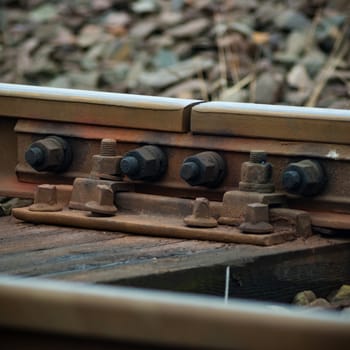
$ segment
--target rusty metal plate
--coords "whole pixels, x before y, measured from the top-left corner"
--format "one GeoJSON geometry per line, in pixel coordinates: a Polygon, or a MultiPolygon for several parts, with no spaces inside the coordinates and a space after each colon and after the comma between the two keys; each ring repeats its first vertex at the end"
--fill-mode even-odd
{"type": "Polygon", "coordinates": [[[78,90],[40,87],[0,83],[0,108],[2,116],[16,117],[64,122],[68,122],[141,129],[177,132],[186,132],[189,128],[190,108],[201,101],[195,100],[147,96],[78,90]]]}
{"type": "Polygon", "coordinates": [[[247,103],[209,102],[195,106],[192,110],[191,115],[191,132],[196,133],[213,135],[236,136],[267,138],[283,140],[294,140],[316,142],[339,143],[350,144],[350,111],[344,110],[300,107],[269,105],[263,105],[247,103]]]}
{"type": "Polygon", "coordinates": [[[16,218],[30,222],[78,227],[84,228],[104,230],[118,232],[124,232],[136,234],[165,237],[171,237],[204,240],[208,240],[220,242],[250,244],[264,246],[268,246],[282,243],[297,238],[294,230],[288,229],[270,234],[249,234],[241,233],[237,227],[221,226],[217,228],[191,228],[184,225],[182,218],[176,217],[164,217],[156,214],[152,215],[136,213],[132,214],[119,212],[116,216],[110,217],[96,217],[87,212],[75,210],[65,210],[58,212],[34,212],[27,209],[29,208],[15,208],[12,213],[16,218]]]}

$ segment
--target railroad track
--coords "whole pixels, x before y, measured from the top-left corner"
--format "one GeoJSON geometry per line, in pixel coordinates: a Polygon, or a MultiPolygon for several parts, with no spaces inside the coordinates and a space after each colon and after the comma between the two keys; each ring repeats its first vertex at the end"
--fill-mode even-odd
{"type": "MultiPolygon", "coordinates": [[[[237,267],[266,257],[280,257],[267,270],[273,275],[290,264],[302,272],[267,281],[277,290],[289,280],[289,297],[300,288],[300,275],[303,283],[328,291],[348,279],[348,241],[319,238],[318,233],[348,235],[350,228],[350,111],[326,109],[200,101],[4,84],[0,84],[0,147],[0,195],[35,199],[30,208],[18,208],[13,211],[16,218],[33,223],[55,225],[50,231],[49,226],[19,223],[13,219],[3,219],[2,224],[0,265],[2,273],[170,289],[169,283],[175,275],[178,280],[190,281],[196,275],[199,284],[192,291],[185,282],[177,289],[220,295],[224,293],[222,285],[226,266],[236,266],[238,275],[246,276],[243,285],[247,294],[278,297],[268,288],[263,292],[252,283],[252,276],[237,267]],[[312,270],[312,279],[309,274],[311,264],[329,267],[312,270]],[[130,236],[124,233],[158,236],[154,237],[130,236]],[[61,228],[56,225],[71,226],[76,229],[61,228]],[[330,281],[326,287],[320,281],[330,281]]],[[[323,323],[332,326],[315,341],[317,332],[311,319],[306,333],[313,345],[325,344],[326,337],[343,344],[348,323],[338,323],[331,318],[323,323]]],[[[4,302],[19,300],[31,289],[4,279],[0,286],[4,302]],[[12,300],[10,295],[14,290],[18,292],[12,300]]],[[[30,328],[30,315],[23,322],[15,316],[9,323],[7,316],[14,311],[9,307],[0,320],[2,325],[30,328]]],[[[101,332],[95,324],[96,337],[130,340],[132,334],[101,332]]],[[[179,343],[170,335],[159,342],[170,345],[204,345],[187,338],[179,343]]],[[[228,283],[235,287],[230,296],[246,297],[235,280],[228,283]]],[[[229,336],[231,343],[257,349],[257,342],[235,341],[229,336]]],[[[270,339],[280,319],[267,312],[274,326],[268,330],[270,339]]],[[[293,333],[301,330],[289,318],[285,324],[293,333]]],[[[56,329],[64,334],[67,318],[63,317],[56,329]]],[[[140,336],[140,340],[158,342],[154,333],[149,337],[140,336]]],[[[35,330],[54,331],[39,322],[35,330]]],[[[86,336],[86,332],[73,327],[73,334],[86,336]]],[[[219,321],[219,310],[215,308],[214,323],[219,321]]],[[[217,347],[230,347],[226,341],[221,341],[217,347]]],[[[237,322],[241,316],[230,314],[237,322]]],[[[54,298],[65,298],[64,292],[54,298]]],[[[249,313],[249,304],[242,314],[249,313]]],[[[114,303],[122,299],[117,294],[114,303]]]]}
{"type": "MultiPolygon", "coordinates": [[[[133,186],[134,192],[188,198],[204,197],[214,201],[222,201],[224,194],[240,187],[242,164],[249,160],[250,151],[261,150],[266,153],[268,161],[273,167],[272,178],[267,180],[275,187],[273,191],[261,185],[258,193],[284,193],[288,206],[313,212],[315,226],[331,229],[350,229],[349,200],[350,185],[347,179],[350,172],[350,111],[325,109],[216,102],[210,102],[97,92],[0,84],[1,132],[1,152],[0,195],[32,197],[37,184],[72,184],[75,178],[86,178],[91,176],[93,156],[100,153],[101,139],[117,140],[116,156],[122,157],[135,150],[139,158],[141,148],[145,145],[153,146],[164,154],[164,169],[145,170],[131,175],[132,168],[124,180],[133,186]],[[59,160],[43,158],[48,146],[37,142],[49,136],[58,137],[61,142],[57,147],[64,153],[59,160]],[[45,148],[36,156],[31,150],[45,148]],[[206,162],[213,163],[213,169],[207,166],[206,162]],[[70,151],[65,150],[65,143],[70,151]]],[[[244,179],[253,183],[261,181],[256,179],[244,179]]],[[[124,161],[125,168],[131,166],[124,161]]]]}

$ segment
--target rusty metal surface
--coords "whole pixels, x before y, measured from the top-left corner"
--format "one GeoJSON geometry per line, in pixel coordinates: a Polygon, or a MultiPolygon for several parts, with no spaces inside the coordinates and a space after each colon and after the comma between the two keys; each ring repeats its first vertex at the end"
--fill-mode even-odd
{"type": "MultiPolygon", "coordinates": [[[[224,194],[239,189],[243,191],[276,191],[285,194],[285,202],[290,208],[306,210],[323,210],[326,206],[328,211],[350,214],[350,185],[346,179],[350,171],[350,147],[348,140],[343,137],[349,124],[350,114],[346,111],[214,102],[203,103],[199,101],[170,99],[59,89],[52,89],[0,84],[0,102],[5,104],[1,114],[10,116],[2,119],[17,123],[14,131],[10,129],[11,141],[17,137],[17,145],[10,153],[11,161],[8,172],[0,175],[5,180],[0,183],[0,194],[14,193],[28,197],[33,197],[33,184],[72,184],[75,178],[103,178],[108,181],[122,181],[132,184],[136,193],[153,194],[191,198],[204,197],[212,201],[222,201],[224,194]],[[33,148],[52,136],[61,138],[73,151],[72,162],[65,171],[56,173],[50,163],[47,167],[34,167],[38,154],[33,148]],[[303,174],[290,169],[294,166],[307,163],[319,165],[320,180],[305,187],[301,180],[298,189],[294,191],[296,176],[303,178],[303,174]],[[118,144],[112,158],[99,154],[100,141],[107,138],[118,144]],[[261,162],[248,161],[253,150],[261,150],[268,155],[268,164],[265,159],[261,162]],[[208,164],[196,163],[191,160],[199,158],[201,154],[215,154],[208,164]],[[177,127],[188,122],[191,113],[192,119],[192,129],[177,127]],[[194,167],[206,170],[197,180],[194,167]],[[235,129],[240,137],[224,136],[231,135],[230,127],[235,129]],[[197,134],[196,124],[203,128],[205,135],[197,134]],[[142,152],[147,148],[158,150],[150,157],[149,152],[142,152]],[[17,109],[21,109],[20,119],[10,118],[17,114],[17,109]],[[288,133],[295,141],[283,140],[288,133]],[[132,175],[137,161],[140,169],[132,175]],[[51,117],[50,112],[63,114],[51,117]],[[94,113],[103,116],[95,119],[94,113]],[[217,164],[212,168],[213,158],[217,164]],[[140,160],[135,156],[142,153],[140,160]],[[162,128],[167,123],[171,127],[162,128]],[[177,113],[175,120],[172,113],[177,113]],[[227,129],[224,133],[220,128],[227,129]],[[41,109],[37,115],[37,108],[41,109]],[[111,114],[105,113],[109,109],[111,114]]],[[[236,219],[226,215],[221,218],[221,223],[236,219]]],[[[97,194],[91,201],[96,205],[99,200],[97,194]]]]}
{"type": "Polygon", "coordinates": [[[147,129],[164,131],[183,132],[189,129],[190,107],[201,101],[195,100],[177,99],[171,98],[112,93],[79,90],[52,88],[0,83],[0,113],[4,116],[79,123],[115,126],[129,128],[147,129]]]}
{"type": "Polygon", "coordinates": [[[118,140],[118,153],[123,154],[145,143],[153,143],[163,147],[168,155],[168,172],[157,182],[135,182],[136,191],[184,196],[189,196],[193,198],[203,195],[211,199],[220,200],[224,192],[237,187],[240,179],[240,168],[242,163],[248,160],[250,151],[254,149],[264,149],[269,155],[269,161],[274,165],[274,175],[273,180],[277,190],[282,190],[282,173],[289,163],[309,157],[321,160],[329,180],[325,191],[320,195],[314,198],[310,205],[316,207],[327,201],[332,197],[332,207],[340,203],[344,210],[348,210],[350,202],[349,196],[350,186],[344,175],[350,173],[350,146],[330,144],[293,142],[245,138],[222,137],[137,130],[45,122],[25,120],[20,120],[16,127],[19,148],[17,172],[20,181],[42,183],[71,183],[75,177],[85,176],[90,173],[92,155],[99,153],[100,140],[105,137],[118,140]],[[44,135],[49,135],[53,133],[65,137],[71,142],[74,149],[79,150],[75,155],[71,168],[62,175],[42,174],[35,172],[26,164],[23,153],[30,143],[44,135]],[[222,156],[228,165],[226,175],[221,185],[214,189],[189,186],[180,176],[180,170],[185,158],[206,150],[214,150],[222,156]]]}
{"type": "Polygon", "coordinates": [[[196,133],[214,135],[255,137],[264,138],[269,138],[283,140],[293,140],[313,142],[322,142],[344,144],[350,144],[350,111],[333,109],[270,105],[263,105],[247,103],[209,102],[200,104],[192,109],[191,118],[191,132],[196,133]]]}

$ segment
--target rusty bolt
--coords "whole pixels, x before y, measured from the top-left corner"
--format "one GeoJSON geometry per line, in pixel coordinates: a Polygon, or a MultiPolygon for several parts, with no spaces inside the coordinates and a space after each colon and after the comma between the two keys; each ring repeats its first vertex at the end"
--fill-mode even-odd
{"type": "Polygon", "coordinates": [[[262,151],[250,151],[250,160],[242,164],[241,171],[241,180],[239,184],[239,189],[242,191],[249,191],[254,192],[269,193],[274,191],[274,186],[272,182],[272,172],[273,168],[271,164],[267,162],[267,156],[266,152],[262,151]]]}
{"type": "Polygon", "coordinates": [[[72,153],[71,148],[68,142],[62,138],[57,136],[50,136],[43,139],[37,141],[31,144],[25,153],[25,159],[28,164],[33,168],[38,171],[63,172],[71,164],[72,158],[72,153]]]}
{"type": "Polygon", "coordinates": [[[198,186],[215,187],[219,185],[223,179],[226,171],[226,165],[224,160],[218,153],[210,151],[202,152],[186,158],[181,166],[180,175],[182,179],[192,186],[198,186]]]}
{"type": "Polygon", "coordinates": [[[210,215],[209,201],[207,198],[199,197],[201,198],[196,198],[196,199],[193,206],[193,214],[184,218],[184,221],[187,226],[194,227],[204,227],[209,228],[216,227],[218,224],[216,219],[211,216],[210,215]]]}
{"type": "Polygon", "coordinates": [[[320,163],[314,160],[303,160],[298,162],[289,164],[283,173],[282,178],[282,185],[285,190],[290,193],[297,194],[305,196],[314,196],[320,193],[325,187],[327,180],[326,175],[320,163]]]}
{"type": "Polygon", "coordinates": [[[165,153],[158,147],[153,145],[147,145],[128,152],[125,154],[120,163],[120,167],[123,174],[127,175],[130,179],[135,180],[155,180],[160,178],[165,172],[167,168],[167,157],[165,153]]]}
{"type": "Polygon", "coordinates": [[[120,171],[120,161],[122,157],[117,155],[117,142],[113,139],[102,139],[100,146],[100,154],[96,155],[93,155],[92,160],[92,164],[91,175],[103,179],[119,179],[120,171]]]}
{"type": "Polygon", "coordinates": [[[29,208],[30,211],[37,211],[46,212],[59,211],[63,209],[63,206],[57,202],[57,190],[55,185],[44,184],[38,186],[35,194],[34,203],[29,208]]]}
{"type": "Polygon", "coordinates": [[[112,216],[117,212],[117,208],[114,204],[114,193],[110,186],[103,184],[99,184],[98,186],[97,184],[98,193],[98,197],[97,201],[91,201],[87,203],[86,204],[86,208],[92,212],[92,214],[100,216],[112,216]]]}
{"type": "Polygon", "coordinates": [[[265,163],[267,160],[267,153],[265,151],[257,150],[252,150],[250,153],[250,162],[255,163],[265,163]]]}
{"type": "Polygon", "coordinates": [[[100,155],[103,156],[116,156],[117,146],[116,140],[112,139],[104,138],[106,139],[102,139],[100,146],[100,155]]]}
{"type": "Polygon", "coordinates": [[[252,203],[247,205],[245,217],[245,222],[240,225],[241,232],[250,233],[268,233],[273,232],[273,226],[269,222],[269,213],[267,204],[257,203],[252,203]]]}

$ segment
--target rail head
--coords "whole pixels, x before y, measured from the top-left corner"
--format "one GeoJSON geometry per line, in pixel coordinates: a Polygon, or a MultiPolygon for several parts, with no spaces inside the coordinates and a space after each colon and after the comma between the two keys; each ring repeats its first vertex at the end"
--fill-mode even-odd
{"type": "Polygon", "coordinates": [[[151,344],[184,347],[190,346],[220,349],[242,348],[247,349],[260,349],[262,345],[270,349],[280,349],[282,345],[287,349],[316,349],[341,348],[350,342],[350,321],[349,314],[337,314],[329,312],[312,312],[299,309],[236,300],[225,303],[224,298],[204,297],[133,289],[34,279],[24,279],[16,277],[0,276],[0,326],[8,328],[50,332],[114,340],[130,341],[151,344]]]}

